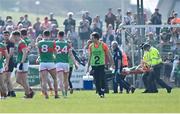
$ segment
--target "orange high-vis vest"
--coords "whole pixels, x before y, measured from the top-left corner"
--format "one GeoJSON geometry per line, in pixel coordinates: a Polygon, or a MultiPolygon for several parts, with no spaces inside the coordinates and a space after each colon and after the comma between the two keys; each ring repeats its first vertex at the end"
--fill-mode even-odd
{"type": "Polygon", "coordinates": [[[126,54],[123,50],[121,50],[122,54],[122,63],[123,67],[128,67],[128,58],[126,54]]]}
{"type": "Polygon", "coordinates": [[[171,23],[174,24],[180,24],[180,18],[175,18],[171,20],[171,23]]]}

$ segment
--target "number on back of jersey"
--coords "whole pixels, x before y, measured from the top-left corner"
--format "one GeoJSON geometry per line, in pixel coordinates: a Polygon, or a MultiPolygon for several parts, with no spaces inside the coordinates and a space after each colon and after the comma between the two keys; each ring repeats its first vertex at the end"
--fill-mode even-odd
{"type": "Polygon", "coordinates": [[[41,48],[41,52],[45,52],[44,53],[48,52],[48,45],[42,45],[41,48]]]}
{"type": "Polygon", "coordinates": [[[67,54],[68,53],[68,49],[67,46],[64,46],[62,49],[61,47],[57,45],[56,47],[57,53],[58,54],[64,53],[67,54]]]}

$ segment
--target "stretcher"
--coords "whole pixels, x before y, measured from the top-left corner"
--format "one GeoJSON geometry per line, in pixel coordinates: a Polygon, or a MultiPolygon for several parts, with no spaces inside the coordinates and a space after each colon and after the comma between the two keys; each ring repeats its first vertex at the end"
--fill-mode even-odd
{"type": "Polygon", "coordinates": [[[122,75],[126,75],[135,74],[142,74],[146,72],[148,72],[152,69],[148,68],[140,68],[137,66],[138,67],[127,68],[123,68],[122,73],[122,75]]]}

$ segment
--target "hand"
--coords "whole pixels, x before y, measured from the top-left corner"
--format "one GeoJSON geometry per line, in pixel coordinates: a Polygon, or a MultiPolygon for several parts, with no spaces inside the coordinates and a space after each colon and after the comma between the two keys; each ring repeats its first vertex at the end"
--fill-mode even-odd
{"type": "Polygon", "coordinates": [[[37,57],[36,62],[36,64],[39,64],[39,59],[37,57]]]}
{"type": "Polygon", "coordinates": [[[23,70],[23,63],[20,63],[19,68],[19,70],[23,70]]]}
{"type": "Polygon", "coordinates": [[[4,67],[6,72],[7,70],[8,72],[8,65],[6,63],[4,67]]]}
{"type": "Polygon", "coordinates": [[[110,67],[113,69],[115,69],[115,65],[113,64],[112,63],[110,67]]]}
{"type": "Polygon", "coordinates": [[[78,65],[76,64],[75,63],[75,68],[78,69],[78,65]]]}

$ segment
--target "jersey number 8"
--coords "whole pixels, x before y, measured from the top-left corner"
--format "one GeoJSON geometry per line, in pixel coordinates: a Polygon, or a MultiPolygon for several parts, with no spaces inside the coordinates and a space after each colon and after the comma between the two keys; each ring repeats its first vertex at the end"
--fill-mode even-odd
{"type": "Polygon", "coordinates": [[[45,53],[46,52],[48,52],[48,45],[42,45],[41,48],[42,46],[41,51],[45,53]]]}

